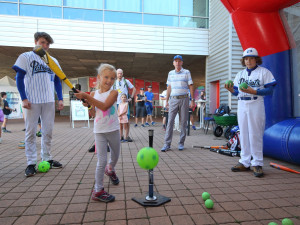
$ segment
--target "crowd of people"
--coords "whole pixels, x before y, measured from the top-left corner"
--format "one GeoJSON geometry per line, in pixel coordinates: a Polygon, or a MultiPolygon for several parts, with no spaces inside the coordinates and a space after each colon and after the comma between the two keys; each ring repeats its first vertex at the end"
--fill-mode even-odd
{"type": "MultiPolygon", "coordinates": [[[[115,197],[104,190],[103,178],[106,174],[114,186],[119,184],[119,180],[115,168],[119,158],[121,143],[134,141],[130,136],[130,109],[132,101],[135,97],[136,110],[134,127],[138,127],[140,118],[141,127],[152,126],[156,124],[153,120],[153,110],[154,96],[151,85],[148,85],[146,93],[143,86],[135,96],[136,88],[129,80],[124,78],[122,69],[117,69],[109,64],[101,64],[97,70],[97,88],[90,93],[82,92],[79,87],[74,95],[79,99],[84,99],[83,105],[89,108],[89,112],[94,118],[94,135],[95,141],[89,152],[97,152],[98,161],[95,172],[95,183],[92,194],[92,200],[107,202],[114,201],[115,197]],[[110,151],[110,160],[106,159],[110,151]]],[[[49,161],[51,168],[63,168],[62,164],[51,157],[51,144],[55,113],[55,91],[58,98],[58,111],[64,108],[61,81],[57,76],[45,63],[41,58],[32,51],[20,54],[13,67],[16,72],[17,86],[23,103],[25,127],[25,153],[27,160],[27,166],[25,170],[25,177],[35,176],[36,172],[37,158],[36,135],[38,122],[40,119],[42,136],[41,147],[41,161],[49,161]],[[48,85],[39,85],[43,83],[48,85]]],[[[250,170],[250,164],[254,169],[254,175],[260,178],[263,174],[262,167],[263,163],[262,146],[262,138],[264,126],[264,119],[253,121],[251,116],[255,109],[264,112],[262,96],[272,94],[276,82],[270,71],[260,67],[261,59],[255,49],[251,48],[245,51],[241,62],[246,69],[238,73],[233,86],[225,85],[225,88],[239,99],[238,111],[241,136],[242,153],[238,164],[232,168],[233,172],[250,170]],[[248,79],[249,88],[237,87],[241,82],[248,79]],[[250,79],[261,79],[260,86],[250,85],[257,84],[250,79]],[[254,135],[255,131],[255,138],[247,135],[250,133],[254,135]],[[254,109],[249,113],[246,108],[254,109]]],[[[175,118],[179,114],[180,134],[178,145],[178,151],[183,151],[187,132],[188,119],[192,124],[192,129],[196,129],[194,124],[193,117],[189,117],[189,111],[195,110],[195,102],[192,76],[189,70],[183,68],[183,57],[177,54],[173,59],[174,70],[169,71],[166,83],[167,89],[161,93],[160,98],[163,102],[163,115],[162,126],[165,131],[164,144],[161,149],[161,153],[170,150],[173,136],[173,129],[175,118]]],[[[2,91],[0,101],[0,120],[2,124],[2,132],[11,132],[6,129],[9,115],[14,109],[10,108],[6,100],[6,93],[2,91]]],[[[51,36],[44,32],[35,32],[34,37],[34,43],[47,51],[54,42],[51,36]]],[[[203,91],[200,96],[201,100],[206,100],[203,91]]],[[[52,57],[55,62],[59,67],[58,61],[52,57]]]]}

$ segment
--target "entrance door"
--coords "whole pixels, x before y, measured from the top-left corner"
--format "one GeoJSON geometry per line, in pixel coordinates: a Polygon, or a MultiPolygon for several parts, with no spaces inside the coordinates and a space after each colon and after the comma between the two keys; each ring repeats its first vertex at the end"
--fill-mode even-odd
{"type": "Polygon", "coordinates": [[[220,85],[219,81],[215,81],[210,83],[209,104],[209,112],[210,114],[214,114],[216,109],[219,108],[220,102],[220,85]]]}

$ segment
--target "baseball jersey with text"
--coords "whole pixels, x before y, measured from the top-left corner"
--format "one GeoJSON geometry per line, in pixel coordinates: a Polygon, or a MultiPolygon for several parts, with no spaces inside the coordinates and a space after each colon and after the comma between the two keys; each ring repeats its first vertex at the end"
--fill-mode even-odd
{"type": "MultiPolygon", "coordinates": [[[[16,72],[20,70],[26,73],[24,78],[25,90],[26,95],[29,102],[36,104],[54,102],[55,100],[54,82],[55,74],[47,65],[41,58],[32,51],[26,52],[20,55],[16,61],[13,67],[16,72]]],[[[51,57],[59,67],[60,66],[57,60],[53,57],[51,57]]]]}
{"type": "MultiPolygon", "coordinates": [[[[276,81],[272,73],[267,69],[263,67],[258,66],[257,68],[251,71],[250,76],[248,74],[247,68],[239,72],[236,76],[234,82],[234,87],[239,89],[238,97],[253,97],[254,95],[240,91],[239,86],[240,84],[244,82],[248,84],[248,86],[249,86],[255,90],[260,90],[266,87],[275,85],[276,81]]],[[[262,96],[256,96],[254,97],[258,97],[258,99],[262,99],[264,97],[262,96]]]]}
{"type": "Polygon", "coordinates": [[[190,71],[182,68],[179,72],[177,72],[174,70],[170,71],[168,75],[167,81],[167,85],[171,85],[171,91],[170,96],[175,96],[184,95],[188,94],[189,86],[189,85],[193,84],[190,71]]]}

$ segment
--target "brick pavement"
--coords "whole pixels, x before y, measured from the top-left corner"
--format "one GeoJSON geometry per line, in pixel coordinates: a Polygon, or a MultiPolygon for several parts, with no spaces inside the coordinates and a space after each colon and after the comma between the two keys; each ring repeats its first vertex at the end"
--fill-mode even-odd
{"type": "MultiPolygon", "coordinates": [[[[109,179],[105,176],[105,189],[110,193],[116,196],[116,201],[112,203],[102,203],[91,200],[91,192],[94,182],[94,172],[97,159],[95,154],[86,152],[93,142],[92,128],[82,128],[85,124],[81,122],[75,122],[75,128],[71,129],[68,117],[57,117],[53,135],[53,157],[65,166],[61,169],[53,169],[46,173],[37,173],[34,177],[26,178],[23,173],[26,166],[24,150],[18,148],[18,142],[24,139],[23,124],[22,120],[10,120],[7,127],[14,132],[10,134],[4,133],[0,147],[0,225],[13,224],[31,225],[36,224],[93,224],[118,225],[149,224],[153,225],[184,224],[239,224],[246,225],[267,224],[272,221],[281,224],[281,220],[286,217],[292,219],[295,224],[300,224],[300,175],[275,169],[268,166],[270,161],[282,164],[296,170],[300,171],[299,166],[265,157],[264,178],[255,178],[250,171],[241,173],[232,173],[229,168],[237,163],[238,158],[225,156],[202,149],[193,149],[192,145],[221,145],[227,142],[224,138],[215,138],[210,130],[207,135],[203,134],[203,130],[191,131],[191,135],[187,137],[184,151],[177,151],[177,144],[179,137],[179,133],[175,131],[172,146],[172,150],[165,153],[160,152],[163,142],[164,133],[159,122],[154,128],[154,148],[158,150],[160,157],[158,165],[154,170],[155,191],[160,194],[171,198],[171,202],[158,207],[142,207],[130,198],[145,195],[148,190],[148,178],[147,171],[140,169],[136,161],[136,155],[139,149],[148,145],[148,128],[135,128],[131,125],[131,136],[135,141],[131,143],[123,143],[119,162],[116,169],[121,183],[117,186],[109,185],[109,179]],[[206,209],[200,194],[205,191],[210,192],[214,205],[214,209],[206,209]]],[[[38,150],[41,139],[37,138],[38,150]]]]}

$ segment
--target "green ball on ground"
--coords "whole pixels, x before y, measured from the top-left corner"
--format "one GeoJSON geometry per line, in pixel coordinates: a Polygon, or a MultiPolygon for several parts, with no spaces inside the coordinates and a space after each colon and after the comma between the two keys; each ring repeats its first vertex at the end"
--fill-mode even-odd
{"type": "Polygon", "coordinates": [[[207,192],[203,192],[202,194],[202,198],[205,202],[207,199],[210,199],[210,194],[207,192]]]}
{"type": "Polygon", "coordinates": [[[38,170],[43,173],[45,173],[49,171],[50,167],[50,163],[46,161],[43,161],[39,163],[38,166],[38,170]]]}
{"type": "Polygon", "coordinates": [[[143,147],[138,153],[136,158],[139,165],[142,169],[149,170],[155,168],[158,163],[159,159],[159,156],[157,152],[154,148],[148,147],[143,147]]]}
{"type": "Polygon", "coordinates": [[[207,199],[205,202],[205,204],[206,208],[211,209],[213,208],[214,204],[214,203],[211,199],[207,199]]]}
{"type": "Polygon", "coordinates": [[[248,88],[248,84],[244,82],[239,85],[239,89],[244,90],[242,89],[247,89],[248,88]]]}
{"type": "Polygon", "coordinates": [[[291,219],[285,218],[282,220],[282,225],[294,225],[293,221],[291,219]]]}
{"type": "Polygon", "coordinates": [[[267,224],[269,225],[279,225],[275,222],[271,222],[269,223],[267,224]]]}
{"type": "Polygon", "coordinates": [[[226,85],[230,87],[234,85],[233,81],[231,80],[227,80],[225,83],[226,85]]]}

